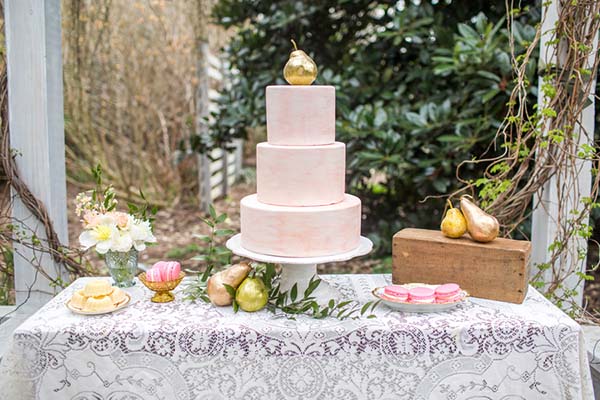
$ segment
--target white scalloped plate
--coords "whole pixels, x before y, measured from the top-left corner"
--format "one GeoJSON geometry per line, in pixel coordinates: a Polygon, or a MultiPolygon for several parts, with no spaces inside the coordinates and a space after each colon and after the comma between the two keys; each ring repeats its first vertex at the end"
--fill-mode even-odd
{"type": "MultiPolygon", "coordinates": [[[[457,305],[466,301],[469,295],[466,291],[462,290],[460,299],[454,302],[450,303],[417,304],[404,302],[392,299],[384,294],[384,287],[380,287],[373,289],[372,294],[377,298],[381,300],[384,304],[393,309],[405,312],[421,313],[438,312],[448,311],[456,307],[457,305]]],[[[429,287],[433,289],[437,288],[440,285],[432,285],[417,283],[408,283],[410,284],[400,285],[408,289],[417,286],[429,287]]]]}
{"type": "Polygon", "coordinates": [[[99,315],[111,313],[115,311],[119,310],[127,306],[131,301],[131,296],[127,293],[125,293],[126,299],[116,305],[113,309],[105,311],[84,311],[78,308],[71,305],[71,300],[68,300],[65,304],[68,309],[77,314],[84,315],[99,315]]]}

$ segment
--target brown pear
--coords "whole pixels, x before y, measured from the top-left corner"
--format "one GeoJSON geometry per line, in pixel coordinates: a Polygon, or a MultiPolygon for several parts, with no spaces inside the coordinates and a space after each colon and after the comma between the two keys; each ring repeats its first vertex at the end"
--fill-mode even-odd
{"type": "Polygon", "coordinates": [[[497,219],[484,211],[472,202],[469,198],[471,196],[462,196],[460,200],[460,208],[467,222],[467,229],[472,239],[478,242],[489,242],[495,239],[499,233],[499,224],[497,219]]]}
{"type": "Polygon", "coordinates": [[[224,306],[231,305],[233,301],[233,297],[228,292],[223,284],[227,284],[236,289],[249,274],[252,268],[248,263],[242,262],[243,263],[236,264],[211,276],[207,283],[207,294],[212,303],[217,306],[224,306]]]}

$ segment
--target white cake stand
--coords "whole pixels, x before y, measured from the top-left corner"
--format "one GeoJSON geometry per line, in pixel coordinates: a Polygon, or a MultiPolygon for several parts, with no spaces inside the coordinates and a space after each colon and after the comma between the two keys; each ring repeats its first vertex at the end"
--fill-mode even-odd
{"type": "MultiPolygon", "coordinates": [[[[298,292],[300,298],[312,278],[317,276],[317,264],[331,262],[337,262],[349,260],[353,258],[367,254],[372,250],[373,244],[368,238],[361,236],[359,246],[353,250],[346,252],[328,256],[308,257],[285,257],[268,255],[254,252],[244,248],[241,244],[241,234],[237,234],[228,240],[226,245],[234,254],[261,262],[282,264],[282,271],[280,279],[280,287],[281,291],[287,291],[291,289],[294,284],[297,284],[298,292]]],[[[341,296],[338,290],[322,280],[317,289],[312,294],[321,305],[332,299],[337,299],[341,296]]]]}

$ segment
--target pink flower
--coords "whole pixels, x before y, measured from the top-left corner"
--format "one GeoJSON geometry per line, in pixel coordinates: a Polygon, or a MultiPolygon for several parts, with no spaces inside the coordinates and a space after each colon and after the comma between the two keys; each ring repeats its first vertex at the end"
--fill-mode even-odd
{"type": "Polygon", "coordinates": [[[97,212],[89,210],[85,211],[82,218],[83,218],[83,222],[85,230],[86,229],[92,229],[97,226],[98,226],[101,220],[100,216],[97,212]]]}
{"type": "Polygon", "coordinates": [[[129,220],[129,216],[127,213],[121,212],[111,212],[110,214],[115,221],[117,225],[120,229],[124,229],[128,226],[129,220]]]}

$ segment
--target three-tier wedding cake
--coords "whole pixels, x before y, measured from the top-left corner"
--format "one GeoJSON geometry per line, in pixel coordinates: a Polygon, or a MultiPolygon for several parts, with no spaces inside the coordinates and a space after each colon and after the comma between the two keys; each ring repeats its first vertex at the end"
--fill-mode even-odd
{"type": "Polygon", "coordinates": [[[278,85],[266,87],[267,136],[269,141],[257,145],[257,193],[243,198],[241,202],[241,243],[244,248],[257,253],[288,257],[304,257],[325,256],[347,252],[359,247],[361,220],[361,201],[356,197],[345,193],[345,144],[335,141],[335,88],[331,86],[295,86],[278,85]]]}

